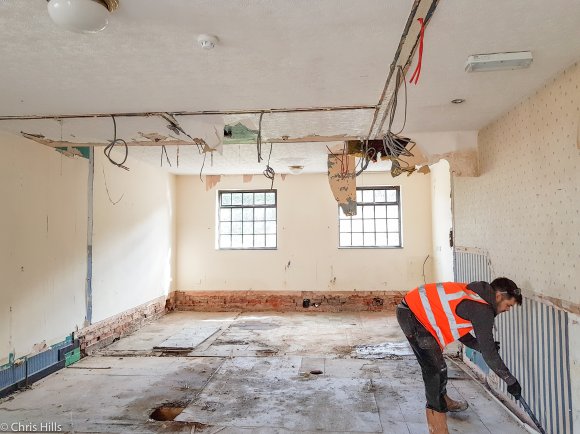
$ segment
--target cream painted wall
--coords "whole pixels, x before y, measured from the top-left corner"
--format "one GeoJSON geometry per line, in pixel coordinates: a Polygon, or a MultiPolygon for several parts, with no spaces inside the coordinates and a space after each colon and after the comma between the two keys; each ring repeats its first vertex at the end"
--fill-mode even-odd
{"type": "MultiPolygon", "coordinates": [[[[376,174],[364,173],[357,180],[359,186],[387,185],[401,185],[404,249],[338,249],[338,209],[330,189],[326,175],[309,175],[287,176],[284,181],[277,175],[274,187],[278,190],[278,250],[255,251],[215,250],[215,227],[217,190],[240,189],[268,189],[270,182],[262,176],[255,176],[250,183],[242,183],[242,176],[225,176],[215,188],[207,192],[197,176],[180,176],[177,180],[177,223],[178,241],[177,290],[317,290],[322,291],[345,290],[407,290],[423,282],[423,262],[432,249],[430,176],[418,174],[393,178],[388,173],[376,174]]],[[[431,281],[432,273],[430,260],[426,266],[426,279],[431,281]]]]}
{"type": "Polygon", "coordinates": [[[172,248],[175,237],[175,176],[134,159],[129,158],[126,164],[131,171],[124,170],[110,164],[100,149],[95,154],[94,205],[93,251],[93,323],[169,293],[173,288],[172,278],[174,274],[175,253],[172,248]]]}
{"type": "MultiPolygon", "coordinates": [[[[552,297],[576,304],[580,303],[580,217],[580,66],[575,64],[499,119],[481,131],[479,137],[479,147],[481,176],[477,178],[455,178],[456,238],[458,245],[485,249],[489,253],[494,275],[505,275],[514,279],[524,290],[552,297]]],[[[580,372],[579,317],[570,313],[570,354],[575,432],[580,432],[580,372]]]]}
{"type": "Polygon", "coordinates": [[[15,352],[17,358],[30,353],[35,345],[45,341],[49,344],[59,341],[83,324],[85,313],[85,300],[88,163],[86,159],[68,158],[48,148],[17,136],[0,134],[0,202],[2,206],[0,213],[0,365],[6,361],[10,352],[15,352]]]}
{"type": "Polygon", "coordinates": [[[432,217],[433,254],[432,255],[434,278],[436,282],[454,281],[453,258],[453,250],[450,245],[449,240],[449,233],[452,228],[451,199],[451,177],[449,164],[446,160],[442,160],[437,163],[430,166],[431,172],[432,217]]]}
{"type": "MultiPolygon", "coordinates": [[[[58,341],[84,325],[86,312],[85,289],[87,263],[88,159],[68,158],[51,149],[16,136],[0,135],[0,198],[2,205],[0,216],[0,363],[6,362],[11,351],[18,357],[34,352],[34,346],[43,342],[49,345],[58,341]]],[[[140,162],[129,159],[130,172],[113,167],[98,149],[95,156],[93,259],[93,323],[169,293],[173,288],[172,278],[175,274],[175,176],[140,162]],[[114,206],[109,199],[107,189],[113,201],[123,198],[114,206]]]]}

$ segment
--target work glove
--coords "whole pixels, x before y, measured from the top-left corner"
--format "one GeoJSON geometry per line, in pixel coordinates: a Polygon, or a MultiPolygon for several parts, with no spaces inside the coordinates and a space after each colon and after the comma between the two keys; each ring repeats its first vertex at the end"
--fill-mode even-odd
{"type": "Polygon", "coordinates": [[[520,383],[516,380],[514,384],[507,386],[507,390],[516,400],[520,400],[521,394],[522,389],[520,383]]]}
{"type": "Polygon", "coordinates": [[[499,341],[495,341],[495,346],[497,351],[499,352],[500,348],[500,343],[499,341]]]}

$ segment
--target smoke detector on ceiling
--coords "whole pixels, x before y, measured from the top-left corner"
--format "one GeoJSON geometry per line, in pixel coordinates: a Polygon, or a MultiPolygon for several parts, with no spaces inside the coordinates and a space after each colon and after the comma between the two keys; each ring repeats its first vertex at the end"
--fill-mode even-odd
{"type": "Polygon", "coordinates": [[[203,34],[198,36],[197,40],[201,48],[208,50],[209,50],[213,49],[218,42],[218,41],[217,37],[212,35],[203,34]]]}
{"type": "Polygon", "coordinates": [[[529,51],[523,51],[521,52],[511,52],[484,54],[473,55],[469,56],[465,65],[465,72],[476,72],[506,70],[523,69],[529,67],[533,60],[532,53],[529,51]]]}
{"type": "Polygon", "coordinates": [[[71,31],[78,33],[95,33],[101,31],[107,26],[110,13],[117,9],[119,5],[119,0],[50,0],[47,5],[49,15],[54,22],[59,26],[71,31]]]}

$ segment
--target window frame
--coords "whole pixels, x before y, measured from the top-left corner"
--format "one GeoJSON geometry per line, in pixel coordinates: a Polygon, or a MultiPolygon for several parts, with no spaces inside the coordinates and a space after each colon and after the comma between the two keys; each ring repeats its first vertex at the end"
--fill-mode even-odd
{"type": "MultiPolygon", "coordinates": [[[[216,237],[216,249],[225,251],[232,250],[278,250],[278,209],[277,211],[278,200],[277,189],[256,189],[254,190],[218,190],[217,195],[216,237]],[[254,210],[258,208],[275,210],[275,220],[257,220],[258,222],[262,222],[274,221],[276,226],[275,239],[275,247],[265,247],[243,247],[243,240],[241,247],[221,247],[221,222],[221,212],[222,208],[230,210],[235,209],[251,208],[254,210]],[[242,200],[242,204],[238,205],[222,205],[222,196],[224,193],[229,194],[242,194],[242,199],[244,193],[274,193],[274,204],[270,204],[256,205],[255,203],[251,205],[244,205],[242,200]]],[[[243,239],[243,225],[244,221],[242,218],[242,233],[240,234],[243,239]]],[[[230,216],[230,220],[224,222],[234,223],[230,216]]],[[[252,217],[252,222],[254,225],[257,221],[252,217]]],[[[264,236],[271,235],[264,230],[264,236]]],[[[222,235],[235,235],[230,232],[229,234],[222,235]]],[[[251,235],[263,235],[253,233],[251,235]]]]}
{"type": "MultiPolygon", "coordinates": [[[[396,193],[396,202],[387,202],[385,197],[385,202],[360,202],[356,202],[357,206],[372,205],[397,205],[398,209],[398,225],[399,245],[395,246],[376,246],[378,245],[370,246],[359,245],[355,246],[341,246],[341,233],[350,233],[351,235],[351,242],[352,244],[352,225],[349,232],[341,232],[341,210],[339,205],[338,208],[338,249],[403,249],[404,247],[403,239],[402,210],[401,188],[397,185],[389,185],[385,186],[365,186],[356,188],[357,191],[373,190],[394,190],[396,193]]],[[[363,241],[364,239],[364,222],[362,227],[363,241]]],[[[373,232],[376,236],[376,226],[373,232]]],[[[388,242],[388,229],[387,231],[387,244],[388,242]]],[[[360,220],[364,220],[362,216],[360,220]]],[[[387,220],[386,215],[384,220],[387,220]]],[[[352,223],[352,216],[350,220],[352,223]]]]}

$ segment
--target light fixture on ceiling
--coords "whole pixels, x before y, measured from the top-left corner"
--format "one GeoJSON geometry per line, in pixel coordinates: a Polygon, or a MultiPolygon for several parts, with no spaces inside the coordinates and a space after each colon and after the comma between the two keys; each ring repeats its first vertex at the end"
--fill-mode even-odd
{"type": "Polygon", "coordinates": [[[465,99],[461,98],[458,98],[451,100],[451,103],[456,104],[461,104],[465,102],[465,99]]]}
{"type": "Polygon", "coordinates": [[[204,50],[209,50],[213,49],[218,42],[218,38],[216,36],[204,34],[202,34],[198,36],[197,40],[201,48],[206,49],[204,50]]]}
{"type": "Polygon", "coordinates": [[[472,55],[468,57],[465,67],[465,72],[476,72],[506,70],[521,69],[529,67],[533,61],[533,57],[531,51],[524,51],[520,52],[512,52],[496,53],[472,55]]]}
{"type": "Polygon", "coordinates": [[[291,165],[290,164],[289,169],[292,174],[300,174],[304,168],[304,166],[302,165],[291,165]]]}
{"type": "Polygon", "coordinates": [[[107,26],[110,13],[117,9],[119,5],[119,0],[49,0],[48,5],[48,12],[50,17],[57,25],[66,29],[78,33],[93,33],[101,31],[107,26]]]}

